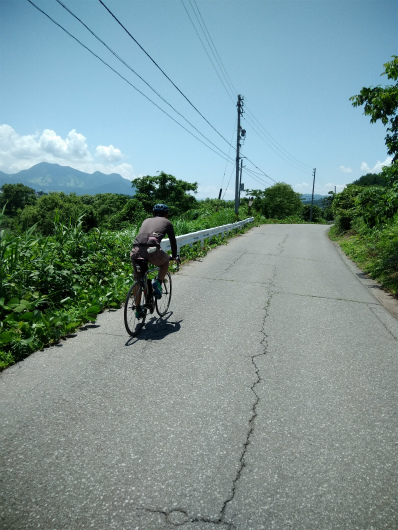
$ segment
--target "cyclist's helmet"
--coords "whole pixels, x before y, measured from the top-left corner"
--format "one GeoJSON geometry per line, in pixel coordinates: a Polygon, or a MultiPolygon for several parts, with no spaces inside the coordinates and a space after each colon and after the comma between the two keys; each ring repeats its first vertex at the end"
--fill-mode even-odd
{"type": "Polygon", "coordinates": [[[169,209],[167,205],[163,204],[157,204],[153,207],[153,211],[154,215],[163,216],[167,215],[169,211],[169,209]]]}

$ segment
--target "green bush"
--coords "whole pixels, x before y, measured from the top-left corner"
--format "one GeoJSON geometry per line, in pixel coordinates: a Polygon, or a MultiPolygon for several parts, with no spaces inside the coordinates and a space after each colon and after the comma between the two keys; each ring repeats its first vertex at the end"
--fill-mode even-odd
{"type": "Polygon", "coordinates": [[[350,230],[353,226],[354,221],[357,215],[357,210],[356,197],[365,189],[359,186],[349,185],[340,193],[335,196],[331,208],[334,216],[335,226],[338,232],[344,232],[350,230]]]}
{"type": "MultiPolygon", "coordinates": [[[[312,222],[316,223],[324,221],[324,210],[320,207],[317,205],[313,205],[312,210],[312,222]]],[[[302,217],[304,221],[308,222],[310,221],[311,213],[311,206],[309,203],[308,205],[304,205],[303,208],[302,217]]]]}

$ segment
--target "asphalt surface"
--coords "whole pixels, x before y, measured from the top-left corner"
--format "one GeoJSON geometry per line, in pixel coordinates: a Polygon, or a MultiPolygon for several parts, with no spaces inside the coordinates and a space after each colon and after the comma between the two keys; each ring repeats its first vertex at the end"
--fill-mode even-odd
{"type": "MultiPolygon", "coordinates": [[[[210,252],[204,259],[185,265],[173,278],[173,297],[167,319],[151,318],[137,340],[129,338],[124,329],[122,310],[103,313],[97,323],[58,345],[36,353],[0,374],[1,421],[0,528],[6,530],[42,529],[47,530],[217,530],[373,530],[398,528],[397,448],[398,374],[398,320],[383,306],[377,286],[368,283],[327,237],[327,227],[314,225],[262,225],[210,252]]],[[[398,308],[390,299],[390,311],[398,308]]]]}

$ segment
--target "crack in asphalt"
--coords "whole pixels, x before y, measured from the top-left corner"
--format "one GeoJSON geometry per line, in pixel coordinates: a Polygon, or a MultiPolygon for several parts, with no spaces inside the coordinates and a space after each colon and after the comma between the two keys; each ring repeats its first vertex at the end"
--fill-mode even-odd
{"type": "Polygon", "coordinates": [[[306,298],[322,299],[338,301],[354,303],[372,306],[378,306],[381,304],[377,301],[373,302],[368,301],[364,301],[337,297],[321,295],[314,295],[310,294],[296,293],[282,290],[278,290],[273,293],[276,294],[280,294],[290,296],[294,296],[306,298]]]}
{"type": "MultiPolygon", "coordinates": [[[[225,530],[237,530],[233,522],[226,519],[226,511],[228,506],[233,500],[236,494],[238,483],[246,464],[246,455],[250,445],[255,426],[255,421],[257,417],[257,407],[260,401],[260,398],[255,389],[263,380],[261,376],[259,367],[256,363],[255,359],[266,355],[268,350],[268,337],[265,331],[266,320],[269,313],[269,309],[274,292],[274,284],[276,273],[275,267],[269,285],[268,297],[264,309],[264,314],[260,333],[264,336],[260,343],[263,349],[262,353],[251,356],[251,362],[254,368],[255,376],[255,380],[250,388],[255,397],[251,410],[251,416],[248,423],[248,429],[239,460],[239,466],[232,484],[231,492],[229,496],[224,502],[221,509],[219,517],[213,519],[204,517],[190,517],[188,513],[183,509],[179,508],[168,511],[164,510],[154,510],[146,509],[147,512],[162,514],[165,518],[166,522],[174,526],[183,528],[187,523],[202,523],[216,526],[225,530]]],[[[287,236],[277,245],[278,253],[282,253],[287,236]]],[[[238,261],[244,254],[240,254],[234,261],[228,269],[238,261]]]]}
{"type": "Polygon", "coordinates": [[[202,523],[216,526],[225,530],[237,530],[232,521],[226,520],[226,511],[229,504],[233,501],[241,475],[246,465],[246,455],[251,442],[251,438],[255,427],[255,421],[257,417],[257,408],[260,398],[256,391],[256,387],[261,383],[262,379],[259,368],[255,360],[257,357],[261,357],[267,354],[268,342],[268,337],[265,332],[265,324],[267,317],[273,294],[271,290],[265,306],[265,311],[262,322],[262,327],[261,332],[263,336],[261,343],[264,352],[251,356],[251,362],[254,368],[255,376],[255,380],[250,388],[255,397],[251,410],[251,416],[248,423],[248,429],[239,460],[239,466],[232,484],[231,492],[229,496],[224,502],[221,509],[219,517],[215,518],[197,517],[191,517],[183,508],[175,508],[171,510],[145,509],[146,512],[159,514],[164,516],[166,522],[174,526],[183,528],[187,523],[202,523]]]}
{"type": "Polygon", "coordinates": [[[252,279],[242,277],[242,279],[222,278],[218,277],[202,276],[195,276],[194,279],[199,279],[208,281],[236,283],[255,284],[266,285],[270,283],[270,281],[269,280],[261,282],[257,279],[250,280],[252,279]]]}

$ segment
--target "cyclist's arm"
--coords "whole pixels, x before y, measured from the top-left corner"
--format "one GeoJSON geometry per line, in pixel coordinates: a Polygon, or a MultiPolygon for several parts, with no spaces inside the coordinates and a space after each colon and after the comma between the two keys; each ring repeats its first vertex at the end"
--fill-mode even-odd
{"type": "Polygon", "coordinates": [[[172,254],[171,257],[173,260],[177,258],[177,244],[173,226],[170,222],[170,226],[168,228],[167,234],[169,238],[171,249],[172,254]]]}

